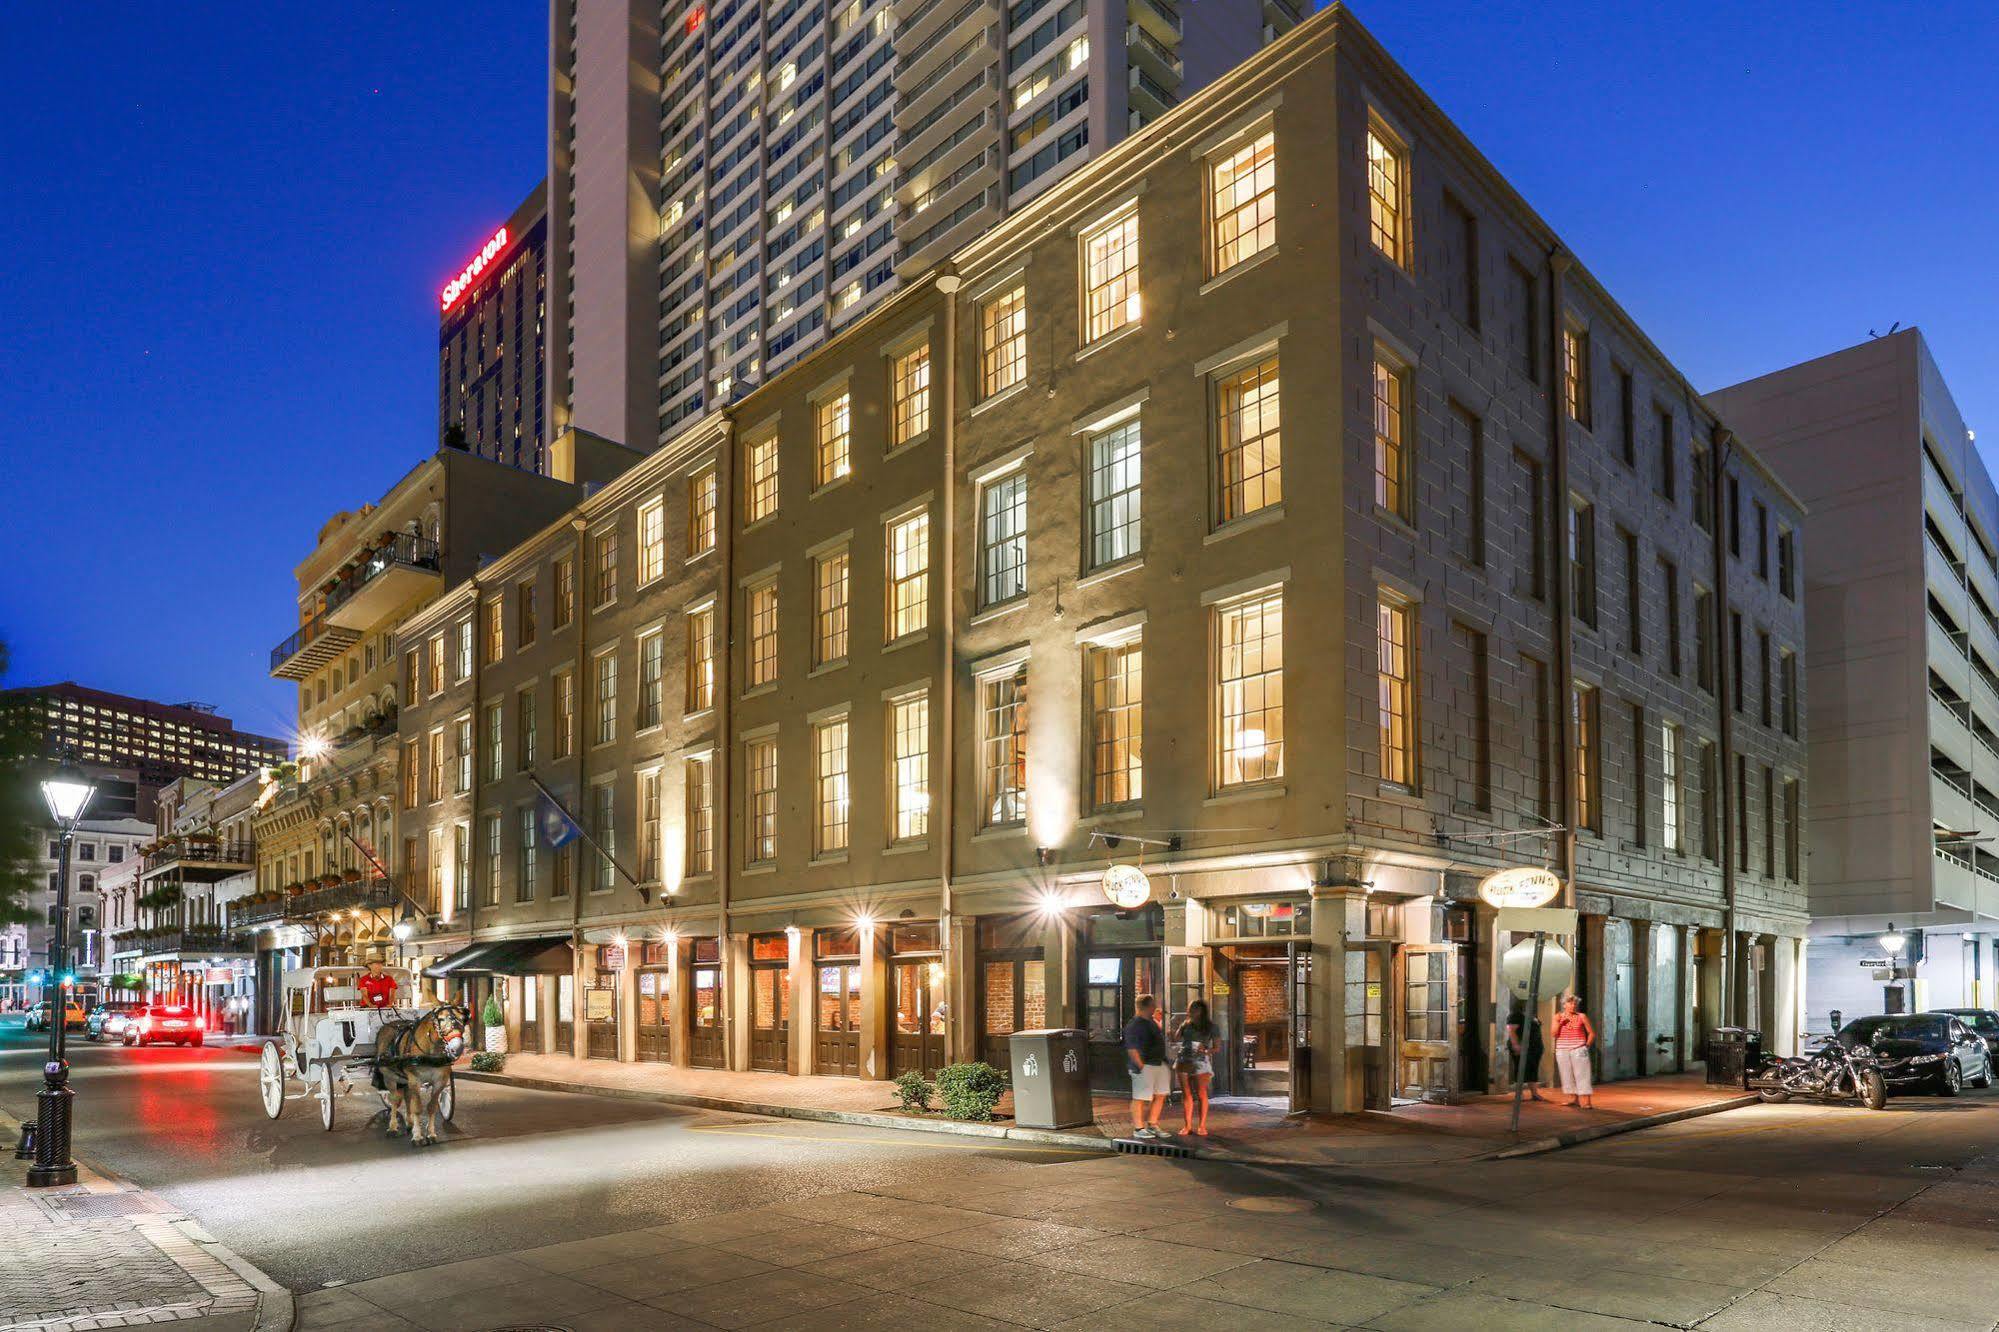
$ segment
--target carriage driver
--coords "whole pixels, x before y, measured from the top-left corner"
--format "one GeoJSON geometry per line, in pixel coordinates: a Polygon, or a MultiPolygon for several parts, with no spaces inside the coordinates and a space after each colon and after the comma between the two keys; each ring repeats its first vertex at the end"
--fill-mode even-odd
{"type": "Polygon", "coordinates": [[[372,957],[367,964],[367,972],[357,978],[355,984],[361,1007],[373,1009],[387,1009],[394,1005],[397,987],[396,978],[386,973],[382,959],[372,957]]]}

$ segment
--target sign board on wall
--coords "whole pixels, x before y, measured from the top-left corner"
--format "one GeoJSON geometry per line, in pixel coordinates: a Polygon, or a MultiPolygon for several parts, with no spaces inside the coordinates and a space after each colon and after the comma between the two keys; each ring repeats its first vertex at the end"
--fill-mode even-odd
{"type": "Polygon", "coordinates": [[[592,989],[586,992],[586,1018],[590,1021],[608,1021],[612,1017],[614,996],[610,990],[592,989]]]}
{"type": "Polygon", "coordinates": [[[1517,907],[1540,907],[1556,899],[1563,888],[1562,879],[1551,870],[1540,867],[1517,867],[1488,874],[1481,882],[1478,891],[1483,900],[1496,908],[1517,907]]]}
{"type": "Polygon", "coordinates": [[[1141,868],[1135,865],[1113,864],[1105,870],[1102,880],[1102,889],[1107,900],[1122,909],[1133,909],[1150,902],[1152,894],[1149,878],[1141,868]]]}

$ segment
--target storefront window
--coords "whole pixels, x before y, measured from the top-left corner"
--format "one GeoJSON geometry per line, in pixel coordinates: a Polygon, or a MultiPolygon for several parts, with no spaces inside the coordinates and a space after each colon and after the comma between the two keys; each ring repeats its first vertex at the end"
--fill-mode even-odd
{"type": "Polygon", "coordinates": [[[706,1027],[719,1025],[719,969],[703,967],[696,969],[694,975],[694,1020],[696,1025],[706,1027]]]}
{"type": "Polygon", "coordinates": [[[1220,937],[1245,939],[1306,937],[1310,935],[1311,907],[1308,901],[1251,901],[1226,905],[1220,912],[1219,929],[1220,937]]]}
{"type": "Polygon", "coordinates": [[[1087,917],[1088,944],[1093,948],[1130,947],[1161,943],[1164,938],[1164,911],[1157,903],[1129,912],[1099,911],[1087,917]]]}
{"type": "Polygon", "coordinates": [[[790,956],[790,947],[788,938],[782,934],[752,936],[751,942],[751,957],[753,961],[761,962],[765,961],[786,962],[790,956]]]}

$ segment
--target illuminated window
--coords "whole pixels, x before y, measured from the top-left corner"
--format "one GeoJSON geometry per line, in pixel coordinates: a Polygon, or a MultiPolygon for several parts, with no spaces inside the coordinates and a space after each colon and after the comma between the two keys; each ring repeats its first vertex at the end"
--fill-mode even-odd
{"type": "Polygon", "coordinates": [[[980,607],[990,607],[1014,599],[1026,592],[1026,518],[1027,484],[1024,471],[1018,469],[984,484],[980,490],[980,607]]]}
{"type": "Polygon", "coordinates": [[[889,704],[891,781],[890,829],[892,840],[899,843],[926,837],[928,829],[929,795],[929,699],[927,691],[892,699],[889,704]]]}
{"type": "Polygon", "coordinates": [[[774,737],[748,740],[745,745],[747,806],[747,835],[746,858],[749,864],[772,863],[776,856],[777,791],[777,746],[774,737]]]}
{"type": "Polygon", "coordinates": [[[1012,388],[1024,380],[1026,353],[1025,285],[1017,285],[985,300],[980,311],[981,351],[981,379],[983,395],[988,397],[1012,388]]]}
{"type": "Polygon", "coordinates": [[[611,743],[616,738],[617,692],[617,659],[615,650],[608,650],[595,659],[593,744],[600,745],[611,743]]]}
{"type": "Polygon", "coordinates": [[[483,868],[481,888],[481,900],[484,905],[496,905],[498,901],[498,889],[502,858],[501,821],[497,814],[487,814],[481,818],[481,842],[483,854],[483,868]]]}
{"type": "Polygon", "coordinates": [[[714,610],[711,604],[686,613],[686,687],[685,712],[692,714],[708,710],[714,704],[714,610]]]}
{"type": "Polygon", "coordinates": [[[851,401],[849,391],[843,391],[817,404],[815,410],[815,486],[821,487],[851,474],[851,401]]]}
{"type": "Polygon", "coordinates": [[[403,809],[408,810],[416,808],[418,801],[418,776],[420,743],[414,741],[404,744],[402,751],[400,777],[401,803],[403,809]]]}
{"type": "Polygon", "coordinates": [[[1677,854],[1684,854],[1682,807],[1683,791],[1680,745],[1680,727],[1668,721],[1661,726],[1662,800],[1662,830],[1666,849],[1677,854]]]}
{"type": "Polygon", "coordinates": [[[1213,230],[1211,268],[1217,275],[1275,245],[1275,194],[1274,133],[1266,129],[1256,138],[1213,160],[1209,165],[1213,230]]]}
{"type": "Polygon", "coordinates": [[[1026,770],[1028,670],[1025,663],[978,680],[979,693],[983,823],[987,826],[1010,826],[1025,823],[1027,810],[1026,770]]]}
{"type": "Polygon", "coordinates": [[[1219,520],[1226,523],[1282,501],[1278,359],[1274,355],[1216,381],[1216,388],[1219,520]]]}
{"type": "Polygon", "coordinates": [[[643,731],[660,724],[663,716],[664,691],[663,682],[664,654],[663,632],[654,630],[641,636],[638,641],[638,691],[634,725],[636,730],[643,731]]]}
{"type": "Polygon", "coordinates": [[[1366,140],[1370,238],[1376,249],[1397,265],[1408,266],[1408,156],[1406,148],[1377,120],[1369,125],[1366,140]]]}
{"type": "Polygon", "coordinates": [[[1377,603],[1379,755],[1382,780],[1412,789],[1417,785],[1414,683],[1415,615],[1410,604],[1382,597],[1377,603]]]}
{"type": "Polygon", "coordinates": [[[713,868],[713,828],[709,762],[705,756],[688,758],[684,763],[685,855],[685,872],[689,877],[710,874],[713,868]]]}
{"type": "Polygon", "coordinates": [[[574,673],[564,669],[552,677],[554,716],[553,758],[560,759],[571,756],[574,751],[576,728],[576,708],[574,673]]]}
{"type": "Polygon", "coordinates": [[[1130,206],[1121,214],[1082,236],[1084,304],[1084,342],[1093,342],[1139,320],[1141,312],[1138,221],[1135,206],[1130,206]]]}
{"type": "Polygon", "coordinates": [[[462,911],[470,906],[471,853],[471,837],[469,825],[461,822],[453,825],[453,869],[454,887],[453,898],[456,908],[462,911]]]}
{"type": "Polygon", "coordinates": [[[1283,607],[1281,590],[1274,589],[1215,609],[1216,785],[1222,788],[1279,779],[1283,773],[1283,607]]]}
{"type": "Polygon", "coordinates": [[[769,517],[778,510],[778,440],[772,435],[750,442],[746,456],[745,521],[753,523],[769,517]]]}
{"type": "Polygon", "coordinates": [[[750,688],[771,684],[776,680],[778,671],[778,593],[775,581],[766,581],[747,590],[745,597],[750,649],[746,666],[746,685],[750,688]]]}
{"type": "Polygon", "coordinates": [[[849,604],[849,551],[843,548],[818,556],[814,562],[814,667],[821,666],[845,659],[848,653],[849,604]]]}
{"type": "Polygon", "coordinates": [[[637,585],[643,586],[661,577],[664,572],[664,508],[662,499],[652,499],[638,508],[636,518],[637,568],[637,585]]]}
{"type": "Polygon", "coordinates": [[[662,787],[662,772],[657,767],[638,773],[637,782],[638,837],[637,844],[637,877],[644,883],[658,882],[661,877],[662,787]]]}
{"type": "Polygon", "coordinates": [[[468,619],[454,626],[453,636],[454,680],[459,681],[469,680],[473,667],[473,623],[468,619]]]}
{"type": "Polygon", "coordinates": [[[716,472],[711,466],[695,474],[688,481],[689,509],[687,552],[690,558],[714,550],[717,538],[717,511],[718,481],[716,472]]]}
{"type": "Polygon", "coordinates": [[[616,529],[609,529],[594,538],[592,545],[592,606],[602,606],[616,599],[618,592],[618,546],[616,529]]]}
{"type": "Polygon", "coordinates": [[[453,733],[454,755],[453,794],[464,794],[470,791],[472,784],[474,753],[474,735],[472,718],[468,715],[454,719],[453,733]]]}
{"type": "Polygon", "coordinates": [[[929,558],[928,535],[929,520],[927,511],[919,511],[888,522],[885,536],[888,585],[887,610],[887,639],[892,642],[927,628],[929,558]]]}
{"type": "Polygon", "coordinates": [[[1589,360],[1589,342],[1587,333],[1572,326],[1563,329],[1563,384],[1565,408],[1571,419],[1586,427],[1591,424],[1589,360]]]}
{"type": "Polygon", "coordinates": [[[928,431],[930,410],[930,360],[928,344],[923,344],[899,354],[893,359],[891,373],[891,446],[898,448],[928,431]]]}
{"type": "Polygon", "coordinates": [[[487,666],[500,660],[503,650],[504,622],[504,600],[497,594],[483,602],[484,628],[483,661],[487,666]]]}
{"type": "Polygon", "coordinates": [[[575,573],[573,556],[564,556],[556,561],[553,568],[554,599],[553,606],[553,625],[557,630],[566,627],[573,620],[575,605],[575,573]]]}
{"type": "Polygon", "coordinates": [[[845,715],[814,724],[813,735],[815,762],[815,798],[814,855],[823,855],[847,851],[849,844],[848,722],[845,715]]]}
{"type": "Polygon", "coordinates": [[[1601,815],[1598,692],[1591,686],[1576,682],[1572,689],[1573,759],[1578,827],[1594,834],[1601,831],[1601,815]]]}
{"type": "Polygon", "coordinates": [[[1142,729],[1143,684],[1143,648],[1139,638],[1088,648],[1086,666],[1089,691],[1092,805],[1099,808],[1137,802],[1143,798],[1142,729]]]}
{"type": "MultiPolygon", "coordinates": [[[[427,692],[433,695],[442,691],[444,683],[446,647],[443,632],[433,635],[429,641],[427,661],[428,671],[427,692]]],[[[325,701],[322,693],[320,701],[325,701]]],[[[324,682],[320,684],[323,690],[324,682]]]]}
{"type": "Polygon", "coordinates": [[[1407,522],[1414,519],[1408,428],[1410,377],[1406,367],[1377,348],[1373,366],[1375,504],[1407,522]]]}
{"type": "Polygon", "coordinates": [[[1140,551],[1141,466],[1139,421],[1135,418],[1091,435],[1088,442],[1088,478],[1089,566],[1098,569],[1138,555],[1140,551]]]}

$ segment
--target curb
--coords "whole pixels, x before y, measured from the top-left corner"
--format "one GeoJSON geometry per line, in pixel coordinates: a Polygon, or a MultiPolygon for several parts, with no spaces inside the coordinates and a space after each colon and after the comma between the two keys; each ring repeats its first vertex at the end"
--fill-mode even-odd
{"type": "Polygon", "coordinates": [[[1707,1116],[1758,1104],[1760,1099],[1753,1094],[1619,1122],[1580,1129],[1490,1153],[1480,1159],[1509,1160],[1561,1150],[1615,1135],[1707,1116]]]}
{"type": "Polygon", "coordinates": [[[1050,1145],[1074,1150],[1110,1153],[1117,1151],[1112,1140],[1098,1136],[961,1121],[907,1118],[891,1114],[835,1110],[736,1100],[689,1093],[571,1083],[506,1074],[480,1073],[453,1070],[455,1079],[512,1086],[533,1090],[597,1096],[797,1120],[946,1134],[1050,1145]]]}

